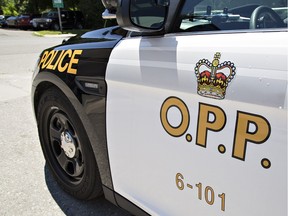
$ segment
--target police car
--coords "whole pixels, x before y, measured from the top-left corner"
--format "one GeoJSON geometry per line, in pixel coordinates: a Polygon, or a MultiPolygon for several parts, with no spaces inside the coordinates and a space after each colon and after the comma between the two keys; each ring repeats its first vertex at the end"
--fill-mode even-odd
{"type": "Polygon", "coordinates": [[[33,78],[32,96],[33,106],[36,116],[42,149],[48,165],[58,182],[65,191],[80,199],[91,199],[104,194],[106,199],[136,215],[192,215],[205,216],[209,215],[246,216],[287,216],[287,58],[288,54],[287,11],[287,1],[277,0],[127,0],[101,0],[107,9],[102,16],[106,18],[116,18],[119,26],[97,30],[74,37],[60,45],[42,51],[33,78]]]}

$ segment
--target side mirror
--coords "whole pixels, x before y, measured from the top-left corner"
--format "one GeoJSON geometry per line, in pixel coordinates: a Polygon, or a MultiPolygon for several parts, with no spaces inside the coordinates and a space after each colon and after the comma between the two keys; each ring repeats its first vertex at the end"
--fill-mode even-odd
{"type": "Polygon", "coordinates": [[[158,32],[164,29],[165,24],[168,11],[169,4],[169,0],[121,0],[118,5],[116,15],[118,24],[123,28],[131,31],[142,32],[158,32]]]}

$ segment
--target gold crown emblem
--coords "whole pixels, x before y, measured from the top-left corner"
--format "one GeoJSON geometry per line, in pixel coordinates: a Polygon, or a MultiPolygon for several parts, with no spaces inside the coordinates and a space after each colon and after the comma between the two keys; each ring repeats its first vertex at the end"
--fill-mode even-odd
{"type": "Polygon", "coordinates": [[[226,90],[228,85],[234,77],[236,73],[236,69],[235,64],[229,61],[226,61],[220,64],[219,60],[221,55],[218,51],[214,56],[212,63],[206,59],[199,60],[196,64],[195,71],[197,78],[198,86],[197,93],[202,96],[209,97],[217,99],[224,99],[226,94],[226,90]]]}

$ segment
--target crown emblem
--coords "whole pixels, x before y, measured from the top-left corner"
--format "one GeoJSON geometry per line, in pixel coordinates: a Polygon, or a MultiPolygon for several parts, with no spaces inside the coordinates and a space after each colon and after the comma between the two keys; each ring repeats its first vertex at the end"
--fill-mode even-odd
{"type": "Polygon", "coordinates": [[[228,61],[221,63],[220,62],[221,55],[218,51],[214,56],[212,63],[209,60],[205,59],[200,60],[196,63],[195,72],[197,79],[198,84],[197,93],[202,96],[218,99],[224,99],[226,94],[226,90],[228,85],[234,77],[236,73],[236,68],[232,62],[228,61]]]}

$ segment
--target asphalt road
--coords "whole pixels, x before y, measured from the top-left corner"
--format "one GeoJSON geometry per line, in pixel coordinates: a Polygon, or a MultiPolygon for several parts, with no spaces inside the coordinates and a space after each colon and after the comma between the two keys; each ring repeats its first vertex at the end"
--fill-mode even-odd
{"type": "Polygon", "coordinates": [[[51,215],[55,216],[62,215],[75,215],[126,216],[130,215],[118,208],[104,199],[104,197],[89,201],[79,201],[62,191],[54,180],[46,166],[44,158],[42,154],[38,137],[36,125],[33,114],[30,96],[31,80],[34,66],[41,51],[45,48],[56,45],[62,42],[63,38],[49,38],[33,36],[31,31],[23,31],[3,29],[0,28],[0,215],[51,215]]]}

